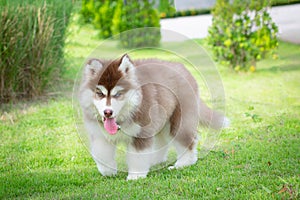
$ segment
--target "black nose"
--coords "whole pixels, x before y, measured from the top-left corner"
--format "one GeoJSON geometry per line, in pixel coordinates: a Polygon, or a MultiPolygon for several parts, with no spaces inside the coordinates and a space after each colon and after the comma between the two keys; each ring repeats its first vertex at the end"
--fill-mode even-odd
{"type": "Polygon", "coordinates": [[[110,109],[105,109],[104,112],[104,116],[107,118],[111,117],[113,113],[114,112],[110,109]]]}

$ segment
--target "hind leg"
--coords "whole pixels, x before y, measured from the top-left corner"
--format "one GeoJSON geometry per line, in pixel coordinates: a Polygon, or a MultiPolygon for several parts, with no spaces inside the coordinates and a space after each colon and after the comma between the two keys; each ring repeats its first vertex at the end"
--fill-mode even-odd
{"type": "Polygon", "coordinates": [[[174,141],[174,145],[177,153],[177,160],[175,164],[171,169],[174,168],[178,169],[183,167],[192,165],[196,163],[197,161],[197,140],[196,137],[190,145],[186,145],[178,141],[174,141]]]}
{"type": "Polygon", "coordinates": [[[177,161],[174,166],[170,167],[172,168],[180,168],[182,167],[191,165],[196,163],[197,159],[197,142],[198,144],[197,134],[198,120],[197,116],[192,117],[190,116],[185,116],[181,117],[181,114],[187,113],[191,113],[189,112],[181,112],[177,110],[174,111],[179,113],[176,114],[178,115],[172,116],[171,133],[170,131],[172,138],[173,136],[173,143],[175,147],[177,154],[177,161]]]}

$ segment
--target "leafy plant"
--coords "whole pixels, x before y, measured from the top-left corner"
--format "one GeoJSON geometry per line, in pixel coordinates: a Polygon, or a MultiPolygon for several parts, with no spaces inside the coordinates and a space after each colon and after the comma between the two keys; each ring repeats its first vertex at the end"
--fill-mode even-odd
{"type": "Polygon", "coordinates": [[[117,4],[114,10],[114,14],[112,20],[112,25],[111,30],[113,35],[119,34],[120,31],[119,30],[122,14],[122,10],[124,5],[123,2],[123,0],[118,0],[117,3],[117,4]]]}
{"type": "Polygon", "coordinates": [[[112,36],[112,27],[113,23],[112,19],[114,15],[114,11],[116,7],[117,3],[117,1],[116,0],[112,0],[110,1],[105,1],[96,9],[95,14],[94,12],[95,17],[93,22],[96,28],[100,30],[100,38],[108,38],[112,36]]]}
{"type": "Polygon", "coordinates": [[[160,13],[160,17],[163,18],[171,16],[174,16],[176,12],[176,10],[174,6],[174,0],[159,0],[159,5],[158,9],[160,13]]]}
{"type": "Polygon", "coordinates": [[[126,48],[133,47],[137,47],[146,45],[151,44],[151,46],[158,46],[160,39],[160,31],[153,29],[144,30],[141,28],[150,27],[160,27],[159,19],[160,20],[158,11],[154,7],[154,1],[150,1],[145,0],[137,1],[129,0],[125,1],[121,0],[114,0],[110,1],[102,0],[84,0],[82,6],[81,15],[85,22],[91,23],[100,31],[99,38],[109,38],[120,33],[121,33],[120,39],[121,46],[126,48]],[[136,31],[132,32],[132,30],[129,36],[128,33],[122,33],[133,29],[137,29],[136,31]]]}
{"type": "Polygon", "coordinates": [[[100,29],[99,36],[101,38],[108,38],[112,36],[113,34],[113,30],[112,25],[113,27],[112,18],[113,18],[115,9],[117,5],[117,2],[120,2],[120,0],[110,0],[112,1],[104,0],[83,0],[82,3],[82,7],[80,12],[81,16],[85,23],[92,23],[99,31],[100,29]]]}
{"type": "Polygon", "coordinates": [[[160,20],[158,12],[154,8],[154,3],[147,0],[138,1],[128,0],[126,5],[123,7],[118,29],[120,33],[120,43],[122,47],[129,48],[148,46],[158,46],[160,42],[161,35],[160,34],[160,28],[159,30],[160,25],[159,20],[160,20]],[[150,27],[156,27],[154,28],[148,28],[150,27]]]}
{"type": "Polygon", "coordinates": [[[81,16],[85,23],[90,23],[94,20],[95,16],[95,10],[98,10],[96,9],[100,7],[95,5],[99,5],[100,4],[96,2],[98,1],[90,0],[82,0],[82,7],[80,12],[81,16]]]}
{"type": "Polygon", "coordinates": [[[270,16],[268,9],[269,2],[266,0],[259,1],[249,0],[246,1],[242,0],[217,0],[216,4],[212,12],[213,18],[213,23],[209,30],[208,42],[212,49],[215,59],[223,64],[226,64],[237,71],[246,70],[255,71],[256,67],[256,61],[263,59],[270,53],[274,53],[274,51],[278,45],[278,28],[270,16]]]}
{"type": "Polygon", "coordinates": [[[245,116],[250,118],[254,121],[253,122],[257,123],[262,121],[262,119],[259,115],[254,113],[253,115],[252,110],[253,112],[254,108],[253,106],[249,106],[248,111],[249,109],[249,112],[245,112],[245,116]]]}

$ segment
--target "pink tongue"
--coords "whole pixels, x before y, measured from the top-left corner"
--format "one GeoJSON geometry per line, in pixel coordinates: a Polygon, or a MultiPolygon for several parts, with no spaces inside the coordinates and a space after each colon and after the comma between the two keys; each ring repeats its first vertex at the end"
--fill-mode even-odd
{"type": "Polygon", "coordinates": [[[114,118],[106,118],[104,122],[104,127],[108,133],[112,135],[116,134],[116,133],[118,130],[118,126],[114,118]]]}

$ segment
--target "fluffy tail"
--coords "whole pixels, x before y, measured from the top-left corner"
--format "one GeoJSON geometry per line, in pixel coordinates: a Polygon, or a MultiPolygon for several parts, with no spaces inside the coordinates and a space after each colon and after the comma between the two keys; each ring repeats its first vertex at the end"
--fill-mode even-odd
{"type": "Polygon", "coordinates": [[[200,109],[199,113],[200,117],[200,124],[206,127],[212,128],[217,130],[219,129],[228,127],[230,124],[230,120],[225,116],[223,114],[211,109],[201,100],[200,101],[200,109]]]}

